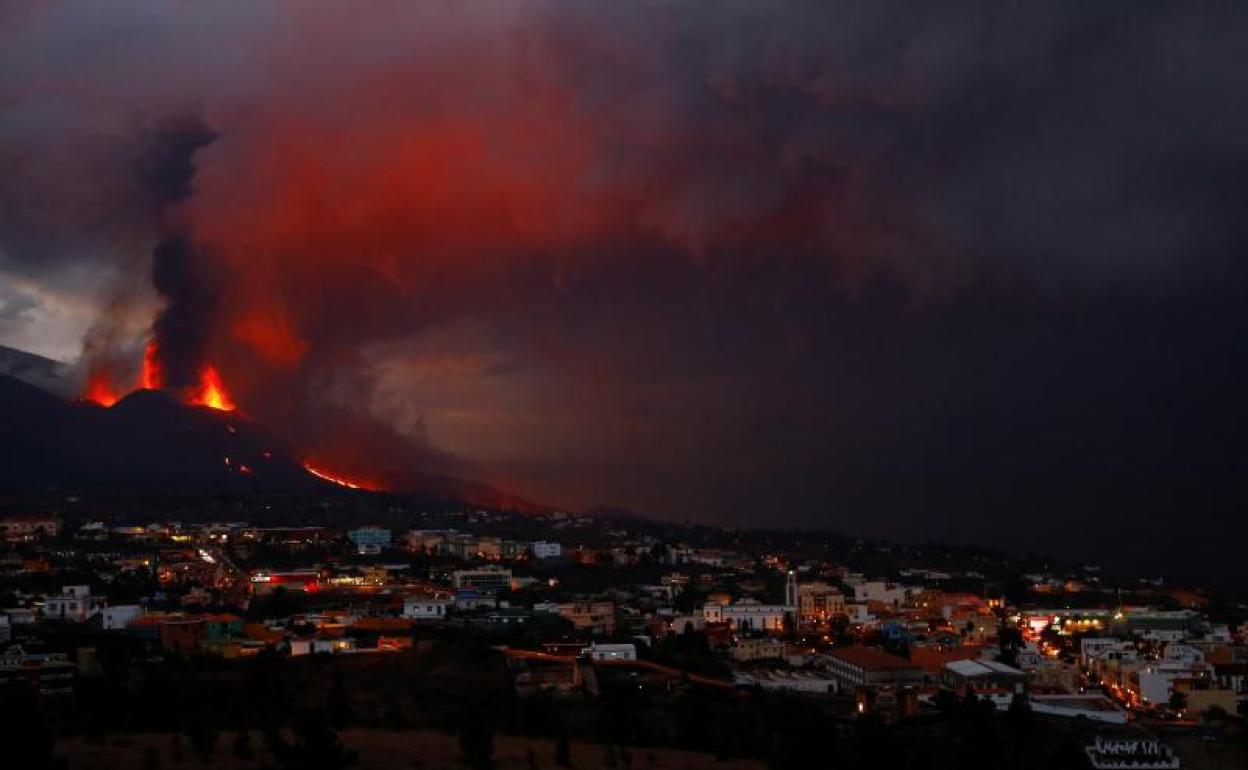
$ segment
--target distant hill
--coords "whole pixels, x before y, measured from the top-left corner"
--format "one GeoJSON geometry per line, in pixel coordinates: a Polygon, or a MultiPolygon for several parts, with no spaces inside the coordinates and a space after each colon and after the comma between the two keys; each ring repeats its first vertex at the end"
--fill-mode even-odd
{"type": "Polygon", "coordinates": [[[24,351],[0,345],[0,375],[7,375],[52,393],[67,397],[71,395],[74,389],[71,373],[71,367],[58,361],[24,351]]]}

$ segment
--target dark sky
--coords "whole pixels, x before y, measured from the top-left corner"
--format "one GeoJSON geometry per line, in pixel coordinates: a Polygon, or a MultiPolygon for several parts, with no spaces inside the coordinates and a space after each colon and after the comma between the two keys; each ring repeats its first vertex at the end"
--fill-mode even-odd
{"type": "Polygon", "coordinates": [[[954,9],[923,2],[487,3],[328,3],[0,2],[0,342],[79,364],[107,359],[132,377],[162,299],[150,286],[153,249],[163,232],[188,233],[188,272],[214,291],[194,355],[214,364],[243,408],[344,470],[398,478],[411,466],[485,479],[537,500],[576,508],[607,503],[665,517],[759,525],[806,525],[913,540],[944,539],[1050,551],[1166,574],[1196,574],[1234,582],[1245,537],[1244,352],[1248,178],[1248,7],[1240,3],[961,3],[954,9]],[[193,152],[190,196],[156,207],[142,171],[172,124],[199,121],[216,139],[193,152]]]}

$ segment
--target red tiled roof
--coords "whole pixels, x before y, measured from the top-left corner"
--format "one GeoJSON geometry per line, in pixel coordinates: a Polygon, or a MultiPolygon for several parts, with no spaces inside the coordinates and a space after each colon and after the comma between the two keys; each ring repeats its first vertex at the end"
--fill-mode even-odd
{"type": "Polygon", "coordinates": [[[283,640],[285,637],[282,632],[269,628],[263,624],[259,623],[251,623],[244,625],[243,630],[244,635],[252,639],[269,642],[275,642],[283,640]]]}
{"type": "Polygon", "coordinates": [[[204,621],[222,623],[231,623],[240,621],[242,618],[236,615],[228,613],[222,613],[218,614],[205,614],[201,616],[204,621]]]}
{"type": "Polygon", "coordinates": [[[378,617],[361,618],[355,623],[355,627],[360,630],[371,631],[398,631],[410,629],[414,625],[414,621],[400,618],[378,617]]]}
{"type": "Polygon", "coordinates": [[[851,646],[831,650],[828,655],[858,666],[867,671],[882,670],[917,669],[919,665],[911,661],[892,654],[878,648],[859,646],[851,646]]]}

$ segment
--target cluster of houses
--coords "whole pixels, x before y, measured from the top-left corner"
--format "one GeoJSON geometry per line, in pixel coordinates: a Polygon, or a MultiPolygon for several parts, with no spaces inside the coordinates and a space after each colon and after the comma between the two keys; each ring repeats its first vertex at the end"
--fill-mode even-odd
{"type": "MultiPolygon", "coordinates": [[[[454,526],[415,527],[400,534],[379,525],[338,530],[314,526],[253,527],[244,523],[107,527],[95,521],[78,527],[71,542],[91,543],[74,561],[88,564],[105,585],[129,573],[151,575],[160,589],[138,601],[114,602],[78,582],[45,593],[10,591],[13,606],[0,608],[0,677],[27,677],[49,698],[71,692],[75,672],[90,664],[91,650],[45,650],[39,628],[74,624],[127,637],[146,655],[245,657],[270,649],[289,656],[416,652],[441,628],[495,635],[519,691],[593,689],[601,673],[623,668],[640,681],[657,679],[666,685],[756,689],[835,699],[849,710],[899,720],[954,697],[986,702],[1003,711],[1023,705],[1036,713],[1117,727],[1137,718],[1197,719],[1203,715],[1243,713],[1248,696],[1248,651],[1240,630],[1209,622],[1196,594],[1175,595],[1163,606],[1123,600],[1120,591],[1097,590],[1098,576],[1029,575],[1031,601],[1010,603],[979,574],[911,566],[875,578],[840,565],[783,553],[752,553],[673,542],[611,525],[590,533],[574,518],[544,521],[545,537],[526,539],[481,533],[500,514],[469,513],[454,526]],[[662,651],[672,638],[693,638],[723,674],[698,674],[664,660],[662,651]],[[594,591],[572,593],[560,584],[568,569],[584,572],[586,565],[606,566],[625,578],[594,591]],[[280,591],[306,598],[313,605],[262,620],[251,610],[280,591]],[[281,568],[256,563],[260,554],[284,554],[281,568]],[[1056,600],[1081,596],[1079,610],[1056,600]],[[325,552],[343,554],[326,563],[325,552]]],[[[8,540],[21,545],[59,538],[58,548],[16,548],[0,556],[0,567],[13,575],[54,574],[68,546],[59,520],[0,522],[8,540]]],[[[1116,749],[1107,742],[1090,761],[1114,762],[1116,749]]]]}

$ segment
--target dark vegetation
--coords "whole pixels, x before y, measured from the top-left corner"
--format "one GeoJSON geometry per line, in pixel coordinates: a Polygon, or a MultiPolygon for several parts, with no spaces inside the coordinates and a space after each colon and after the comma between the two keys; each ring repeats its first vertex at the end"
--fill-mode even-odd
{"type": "MultiPolygon", "coordinates": [[[[851,717],[846,703],[835,700],[669,686],[614,669],[598,676],[599,695],[518,697],[499,654],[469,635],[442,638],[426,652],[382,656],[287,658],[268,653],[238,662],[198,659],[131,664],[113,660],[103,676],[83,678],[73,712],[48,716],[13,692],[4,694],[5,742],[22,760],[14,767],[56,767],[53,732],[93,735],[162,732],[178,735],[176,751],[210,757],[219,751],[246,758],[263,750],[286,767],[335,768],[351,766],[356,754],[338,738],[341,730],[357,726],[397,730],[424,728],[456,735],[467,767],[491,768],[494,736],[503,733],[555,740],[555,755],[539,758],[542,765],[568,761],[568,740],[601,743],[617,767],[636,759],[624,748],[671,747],[713,754],[721,759],[750,758],[765,760],[770,768],[1021,768],[1080,768],[1084,726],[1038,719],[1021,706],[999,715],[989,707],[954,698],[942,700],[942,711],[889,726],[874,716],[851,717]]],[[[678,655],[691,640],[675,637],[667,654],[678,655]]]]}

